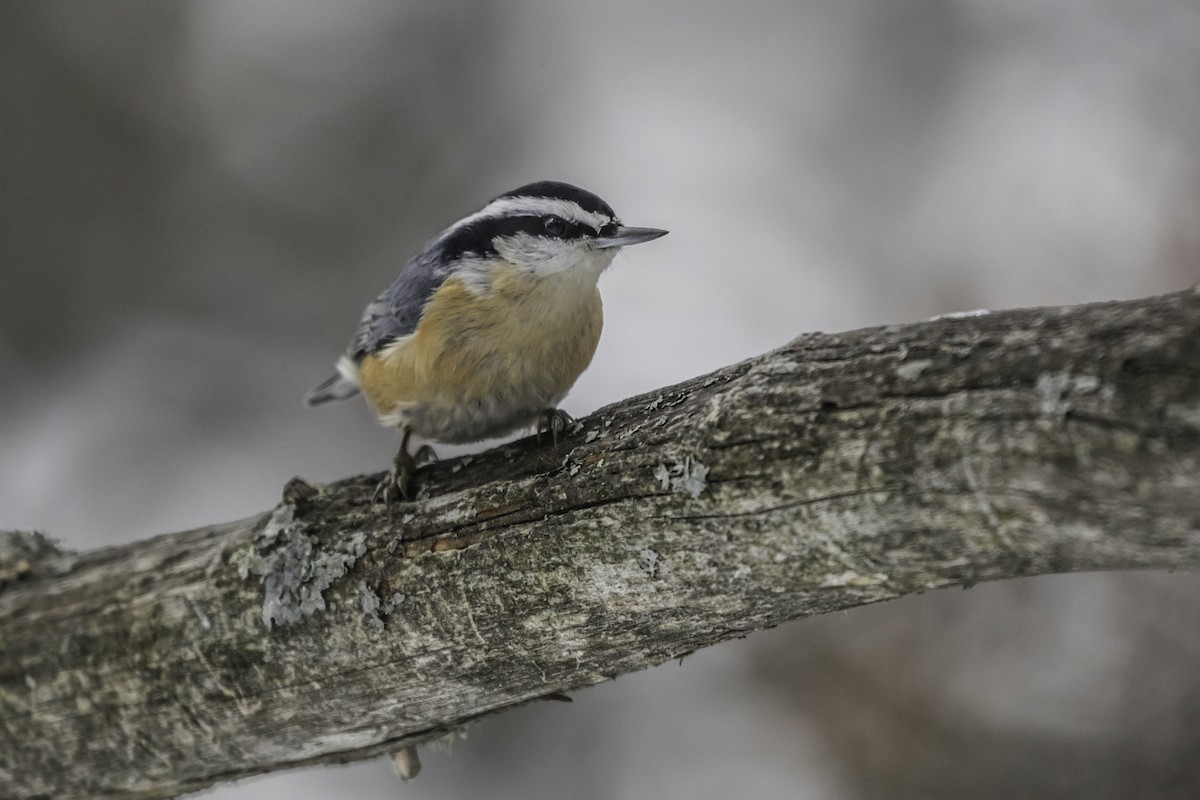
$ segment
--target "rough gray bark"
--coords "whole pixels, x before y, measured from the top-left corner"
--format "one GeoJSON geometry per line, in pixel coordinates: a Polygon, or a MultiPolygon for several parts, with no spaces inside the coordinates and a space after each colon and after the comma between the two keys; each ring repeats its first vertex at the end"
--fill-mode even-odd
{"type": "Polygon", "coordinates": [[[36,536],[0,535],[0,794],[7,798],[168,797],[234,778],[306,764],[365,758],[444,735],[479,715],[610,679],[782,621],[947,586],[1058,571],[1200,567],[1200,293],[1193,291],[1129,302],[1011,311],[830,335],[810,334],[759,358],[597,411],[555,447],[531,439],[422,471],[421,501],[398,508],[393,523],[368,503],[377,475],[315,488],[293,481],[280,507],[256,518],[84,554],[57,554],[36,536]]]}

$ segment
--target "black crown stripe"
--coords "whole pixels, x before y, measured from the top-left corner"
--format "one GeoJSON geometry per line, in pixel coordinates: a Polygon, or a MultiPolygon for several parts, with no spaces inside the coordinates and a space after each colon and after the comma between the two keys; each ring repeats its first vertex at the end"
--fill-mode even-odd
{"type": "Polygon", "coordinates": [[[500,195],[494,199],[524,197],[558,199],[572,201],[588,212],[602,214],[610,218],[616,218],[615,212],[606,202],[596,195],[588,191],[567,183],[554,181],[539,181],[518,188],[500,195]]]}

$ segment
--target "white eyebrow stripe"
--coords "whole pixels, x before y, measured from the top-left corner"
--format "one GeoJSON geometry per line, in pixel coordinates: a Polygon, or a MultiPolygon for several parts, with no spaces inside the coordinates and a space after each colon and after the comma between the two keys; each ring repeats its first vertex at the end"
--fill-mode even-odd
{"type": "Polygon", "coordinates": [[[482,220],[513,216],[543,216],[554,215],[570,221],[585,224],[597,231],[614,220],[603,214],[591,212],[584,209],[575,202],[558,198],[520,196],[498,198],[480,210],[462,219],[444,232],[442,238],[446,238],[462,228],[482,220]]]}

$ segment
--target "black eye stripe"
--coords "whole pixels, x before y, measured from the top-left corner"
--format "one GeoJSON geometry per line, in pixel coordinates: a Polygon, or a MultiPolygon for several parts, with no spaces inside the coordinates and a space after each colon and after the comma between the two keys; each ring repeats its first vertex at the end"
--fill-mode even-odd
{"type": "Polygon", "coordinates": [[[596,236],[595,231],[588,226],[581,223],[564,220],[566,227],[566,231],[560,238],[568,239],[579,238],[588,235],[596,236]]]}
{"type": "MultiPolygon", "coordinates": [[[[483,256],[496,254],[494,240],[498,237],[524,233],[534,236],[548,236],[546,229],[546,215],[529,215],[523,216],[500,217],[483,219],[457,230],[441,243],[441,263],[447,264],[468,254],[483,256]]],[[[596,231],[584,224],[559,217],[564,226],[563,234],[554,238],[568,240],[597,235],[596,231]]]]}

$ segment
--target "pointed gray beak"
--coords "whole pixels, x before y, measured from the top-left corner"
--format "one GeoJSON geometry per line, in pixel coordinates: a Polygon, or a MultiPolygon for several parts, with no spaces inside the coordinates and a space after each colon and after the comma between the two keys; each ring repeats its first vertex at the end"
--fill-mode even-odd
{"type": "Polygon", "coordinates": [[[661,229],[620,226],[613,234],[597,238],[594,245],[596,249],[616,248],[651,241],[665,235],[669,232],[661,229]]]}

